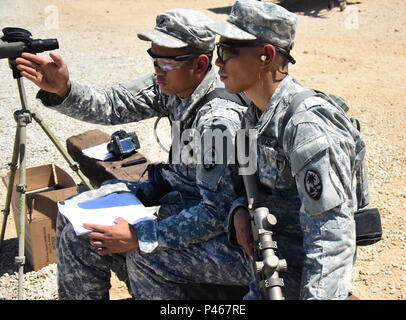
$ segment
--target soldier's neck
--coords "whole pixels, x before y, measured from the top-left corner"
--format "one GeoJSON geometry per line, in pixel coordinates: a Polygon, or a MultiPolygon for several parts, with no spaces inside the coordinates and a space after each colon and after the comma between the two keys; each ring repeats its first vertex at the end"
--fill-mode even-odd
{"type": "Polygon", "coordinates": [[[263,79],[258,79],[257,83],[250,88],[244,91],[249,99],[253,101],[253,102],[260,111],[263,113],[266,109],[272,96],[280,83],[280,81],[275,81],[270,77],[266,77],[263,79]]]}

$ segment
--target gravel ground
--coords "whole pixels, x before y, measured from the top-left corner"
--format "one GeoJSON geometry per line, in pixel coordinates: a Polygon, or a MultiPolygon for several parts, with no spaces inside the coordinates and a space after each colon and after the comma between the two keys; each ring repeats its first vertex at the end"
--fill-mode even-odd
{"type": "MultiPolygon", "coordinates": [[[[359,248],[356,266],[353,275],[352,292],[361,299],[382,299],[395,300],[406,299],[406,218],[403,213],[406,208],[406,191],[404,183],[406,176],[405,135],[405,78],[406,60],[404,55],[406,26],[404,16],[406,9],[404,2],[394,0],[386,1],[384,8],[379,0],[350,3],[345,12],[320,10],[300,12],[295,54],[297,62],[291,72],[297,79],[307,86],[343,95],[351,106],[350,115],[360,119],[368,149],[368,168],[372,205],[380,208],[385,239],[375,245],[359,248]],[[351,33],[342,28],[355,11],[359,20],[360,28],[351,33]]],[[[151,71],[152,66],[145,52],[149,44],[137,40],[135,34],[153,27],[155,14],[175,6],[203,10],[214,19],[221,20],[225,18],[225,9],[234,1],[214,1],[177,0],[164,2],[153,0],[147,2],[138,0],[102,1],[56,0],[60,27],[55,29],[49,29],[49,13],[54,7],[47,1],[2,0],[0,7],[1,27],[18,26],[31,30],[35,38],[58,38],[61,49],[57,50],[68,64],[72,78],[86,83],[105,87],[128,81],[151,71]],[[211,11],[206,8],[218,8],[211,11]]],[[[0,176],[6,175],[11,157],[15,132],[14,111],[20,109],[17,86],[6,59],[1,59],[0,64],[0,176]]],[[[25,85],[29,108],[37,110],[61,143],[71,136],[96,127],[110,134],[119,128],[90,124],[72,119],[42,107],[35,99],[37,88],[26,80],[25,85]]],[[[16,268],[13,262],[17,252],[17,240],[11,215],[7,222],[6,240],[0,256],[0,299],[14,300],[17,296],[17,279],[16,268]]],[[[53,162],[69,172],[68,166],[37,124],[32,122],[27,128],[27,168],[53,162]]],[[[35,300],[57,299],[55,279],[55,264],[52,264],[34,273],[28,264],[25,269],[25,298],[35,300]]],[[[152,131],[155,118],[138,123],[121,126],[124,130],[137,132],[143,152],[153,161],[166,160],[166,154],[156,145],[152,131]]],[[[0,184],[0,208],[4,207],[6,189],[0,184]]],[[[166,141],[168,126],[164,122],[160,131],[161,140],[166,141]]],[[[316,1],[307,1],[309,7],[313,6],[316,1]]]]}

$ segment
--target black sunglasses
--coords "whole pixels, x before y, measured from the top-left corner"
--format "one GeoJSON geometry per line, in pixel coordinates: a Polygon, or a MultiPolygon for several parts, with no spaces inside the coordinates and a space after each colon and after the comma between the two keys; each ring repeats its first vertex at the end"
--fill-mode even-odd
{"type": "MultiPolygon", "coordinates": [[[[238,47],[258,47],[263,46],[269,43],[261,42],[255,41],[253,42],[243,42],[239,43],[227,42],[220,42],[216,43],[217,53],[219,59],[223,62],[225,62],[231,58],[238,56],[239,52],[238,47]]],[[[285,50],[274,45],[273,45],[276,51],[286,57],[292,64],[296,63],[295,59],[285,50]]]]}

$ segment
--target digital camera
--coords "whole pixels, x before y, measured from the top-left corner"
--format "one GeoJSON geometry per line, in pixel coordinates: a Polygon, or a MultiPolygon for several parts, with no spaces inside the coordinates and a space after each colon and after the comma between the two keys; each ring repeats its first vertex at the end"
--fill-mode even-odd
{"type": "Polygon", "coordinates": [[[119,159],[123,159],[135,153],[140,147],[139,141],[137,136],[135,132],[129,133],[123,130],[118,130],[112,134],[111,139],[107,146],[108,151],[112,153],[115,157],[119,159]]]}

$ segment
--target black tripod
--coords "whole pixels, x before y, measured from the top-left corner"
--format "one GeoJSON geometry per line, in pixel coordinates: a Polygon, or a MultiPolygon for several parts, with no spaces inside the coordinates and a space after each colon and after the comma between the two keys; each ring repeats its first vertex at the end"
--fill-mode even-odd
{"type": "MultiPolygon", "coordinates": [[[[25,156],[26,150],[26,127],[33,119],[38,123],[68,163],[73,171],[75,171],[84,184],[90,189],[94,188],[80,170],[79,165],[75,163],[68,153],[52,133],[49,128],[39,116],[35,112],[31,112],[27,107],[26,96],[22,78],[19,71],[16,67],[15,57],[20,56],[15,53],[17,43],[22,49],[28,45],[21,42],[13,42],[11,52],[9,48],[12,46],[6,45],[0,45],[0,56],[10,54],[15,55],[9,59],[9,65],[13,72],[13,76],[17,81],[20,99],[22,108],[14,112],[14,117],[17,124],[13,151],[12,160],[10,164],[10,177],[8,182],[5,209],[3,211],[3,221],[0,239],[0,252],[2,248],[5,232],[7,220],[10,210],[11,199],[16,171],[19,167],[19,182],[15,189],[19,194],[19,219],[18,238],[19,242],[18,251],[18,256],[14,259],[19,269],[18,292],[18,300],[23,298],[22,290],[24,266],[25,262],[25,225],[26,203],[26,160],[25,156]]],[[[2,33],[6,34],[5,28],[2,33]]],[[[38,42],[43,40],[34,40],[38,42]]]]}

